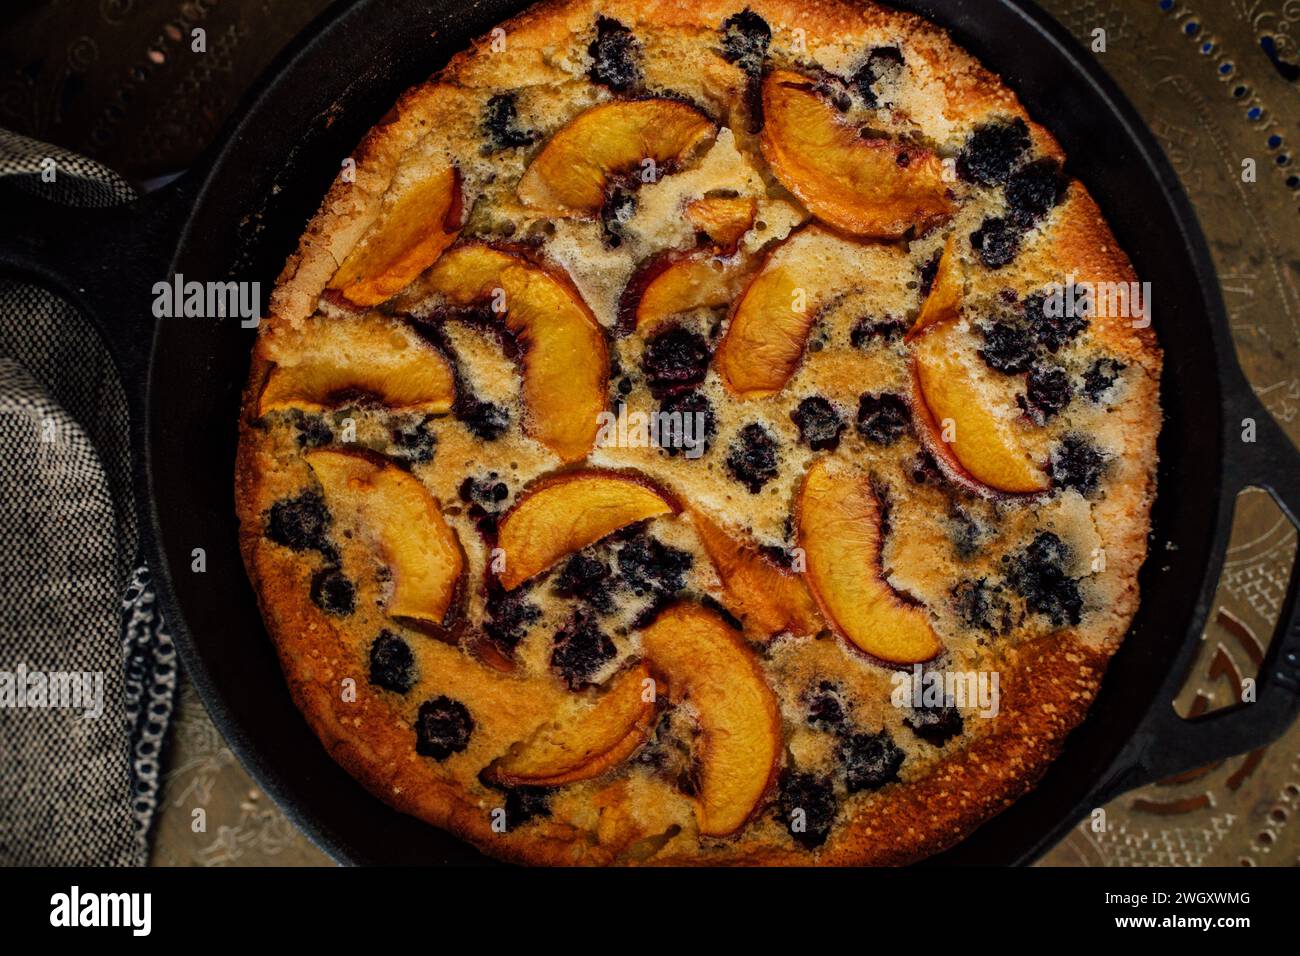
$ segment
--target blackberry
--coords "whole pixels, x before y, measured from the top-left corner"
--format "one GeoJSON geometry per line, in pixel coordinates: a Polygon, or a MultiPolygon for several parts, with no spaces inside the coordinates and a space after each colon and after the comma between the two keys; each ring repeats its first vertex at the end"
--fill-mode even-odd
{"type": "Polygon", "coordinates": [[[672,457],[686,450],[689,456],[697,457],[708,449],[716,432],[716,418],[711,401],[700,391],[683,391],[664,396],[659,403],[660,422],[659,429],[660,448],[672,457]],[[698,455],[693,448],[700,448],[698,455]]]}
{"type": "Polygon", "coordinates": [[[1083,381],[1083,391],[1090,401],[1096,404],[1101,403],[1106,392],[1112,387],[1126,367],[1122,362],[1108,358],[1102,358],[1094,361],[1090,367],[1084,372],[1083,381]]]}
{"type": "Polygon", "coordinates": [[[407,693],[416,681],[414,655],[408,643],[401,637],[384,628],[372,643],[369,656],[369,679],[372,684],[397,693],[407,693]]]}
{"type": "Polygon", "coordinates": [[[963,732],[964,721],[960,713],[950,701],[942,705],[911,708],[909,716],[905,717],[903,722],[919,738],[937,747],[941,746],[949,740],[963,732]]]}
{"type": "Polygon", "coordinates": [[[771,28],[761,16],[747,8],[726,19],[721,26],[723,35],[722,54],[727,61],[736,65],[748,74],[756,75],[761,73],[772,35],[771,28]]]}
{"type": "Polygon", "coordinates": [[[305,491],[296,497],[275,502],[268,511],[265,534],[269,540],[296,551],[317,550],[327,554],[333,551],[328,539],[328,530],[332,519],[321,495],[313,491],[305,491]]]}
{"type": "Polygon", "coordinates": [[[841,434],[846,426],[845,421],[832,403],[821,396],[811,396],[802,400],[799,405],[791,414],[791,418],[799,429],[801,441],[813,450],[833,450],[838,447],[841,434]]]}
{"type": "Polygon", "coordinates": [[[504,652],[512,652],[526,634],[530,626],[541,618],[541,610],[528,600],[526,591],[522,589],[507,592],[498,586],[489,587],[485,608],[488,616],[484,623],[484,629],[490,639],[504,652]]]}
{"type": "Polygon", "coordinates": [[[1061,488],[1073,488],[1087,497],[1097,491],[1107,460],[1091,441],[1081,435],[1068,435],[1051,451],[1050,472],[1054,486],[1061,488]]]}
{"type": "Polygon", "coordinates": [[[1005,182],[1030,146],[1029,131],[1024,121],[1018,118],[1008,124],[998,123],[981,126],[968,139],[957,160],[956,168],[959,175],[965,181],[991,186],[1005,182]]]}
{"type": "Polygon", "coordinates": [[[838,733],[843,729],[847,720],[843,701],[835,685],[827,681],[822,681],[815,692],[810,694],[807,704],[807,723],[814,727],[838,733]]]}
{"type": "Polygon", "coordinates": [[[952,588],[954,607],[960,619],[967,628],[984,631],[993,635],[1005,635],[1011,626],[1011,611],[1009,603],[1002,597],[1001,586],[991,585],[984,577],[973,580],[963,580],[952,588]]]}
{"type": "Polygon", "coordinates": [[[775,812],[775,819],[785,827],[795,841],[807,849],[814,849],[824,844],[834,823],[838,808],[832,781],[827,777],[787,769],[780,775],[775,812]]]}
{"type": "Polygon", "coordinates": [[[517,786],[504,789],[504,798],[505,822],[508,830],[521,826],[535,819],[550,816],[551,810],[549,801],[551,791],[545,788],[532,786],[517,786]]]}
{"type": "Polygon", "coordinates": [[[352,614],[355,609],[356,588],[338,567],[327,567],[315,573],[312,578],[310,588],[310,598],[322,611],[337,616],[346,616],[352,614]]]}
{"type": "Polygon", "coordinates": [[[893,393],[866,394],[860,397],[856,423],[857,429],[863,438],[871,442],[886,446],[892,446],[908,431],[910,419],[908,405],[902,397],[893,393]]]}
{"type": "Polygon", "coordinates": [[[1024,228],[1029,228],[1049,212],[1064,198],[1067,184],[1057,163],[1049,158],[1025,165],[1010,176],[1005,185],[1006,201],[1012,218],[1024,228]]]}
{"type": "Polygon", "coordinates": [[[588,47],[588,53],[593,61],[588,73],[592,82],[605,85],[615,92],[625,92],[641,83],[641,71],[637,61],[640,54],[640,46],[630,29],[614,19],[599,15],[596,21],[596,37],[588,47]]]}
{"type": "Polygon", "coordinates": [[[419,421],[400,423],[393,426],[391,432],[392,455],[396,458],[415,464],[425,463],[433,459],[437,442],[436,436],[429,430],[429,423],[433,420],[433,416],[427,416],[419,421]]]}
{"type": "Polygon", "coordinates": [[[1049,532],[1040,532],[1026,549],[1012,559],[1008,579],[1011,586],[1025,601],[1030,611],[1047,617],[1054,626],[1076,625],[1081,621],[1083,603],[1077,580],[1069,577],[1064,567],[1069,555],[1068,549],[1056,534],[1049,532]]]}
{"type": "Polygon", "coordinates": [[[1068,373],[1058,366],[1040,364],[1032,367],[1026,380],[1026,393],[1018,398],[1018,402],[1036,424],[1042,425],[1059,413],[1069,404],[1073,396],[1073,389],[1068,373]]]}
{"type": "Polygon", "coordinates": [[[510,494],[508,486],[499,480],[496,472],[492,472],[481,478],[467,476],[458,487],[458,496],[463,502],[480,507],[486,512],[493,512],[499,510],[509,498],[510,494]]]}
{"type": "Polygon", "coordinates": [[[884,103],[877,85],[882,82],[886,84],[896,81],[902,70],[904,60],[901,50],[895,46],[873,48],[869,53],[865,62],[853,74],[851,82],[865,103],[870,108],[877,108],[884,103]]]}
{"type": "Polygon", "coordinates": [[[753,494],[757,494],[767,482],[778,474],[777,456],[778,446],[776,441],[761,424],[754,422],[744,426],[731,446],[725,465],[734,479],[745,486],[753,494]]]}
{"type": "Polygon", "coordinates": [[[487,135],[490,147],[494,151],[527,146],[533,143],[538,137],[537,133],[521,128],[518,121],[516,96],[512,93],[505,93],[492,96],[485,105],[482,117],[482,125],[487,135]]]}
{"type": "Polygon", "coordinates": [[[922,297],[928,296],[932,289],[942,257],[942,249],[935,252],[932,256],[918,271],[918,284],[922,297]]]}
{"type": "Polygon", "coordinates": [[[626,226],[634,218],[637,208],[637,198],[634,192],[621,186],[615,186],[610,191],[600,209],[600,219],[606,244],[611,248],[618,248],[626,238],[626,226]]]}
{"type": "Polygon", "coordinates": [[[881,319],[863,318],[857,321],[850,332],[850,344],[855,348],[863,349],[877,340],[891,342],[901,338],[906,330],[906,325],[902,321],[888,317],[881,319]]]}
{"type": "Polygon", "coordinates": [[[904,762],[905,754],[894,742],[891,735],[883,729],[878,733],[854,733],[841,742],[839,754],[844,767],[846,789],[851,793],[863,790],[876,790],[888,783],[898,780],[898,771],[904,762]]]}
{"type": "Polygon", "coordinates": [[[452,410],[456,418],[462,422],[475,437],[485,441],[492,441],[500,437],[510,425],[510,417],[508,411],[502,406],[468,395],[463,400],[458,398],[452,410]]]}
{"type": "Polygon", "coordinates": [[[1008,219],[991,217],[985,219],[978,230],[971,234],[970,241],[985,266],[992,270],[1000,269],[1014,260],[1019,250],[1021,238],[1021,231],[1015,223],[1008,219]]]}
{"type": "Polygon", "coordinates": [[[553,588],[558,595],[580,599],[599,612],[608,614],[613,608],[613,581],[608,562],[587,553],[579,553],[570,557],[558,573],[553,588]]]}
{"type": "Polygon", "coordinates": [[[932,456],[927,451],[922,451],[904,463],[904,467],[909,480],[918,485],[932,484],[936,485],[942,482],[943,476],[932,456]]]}
{"type": "Polygon", "coordinates": [[[593,674],[616,655],[616,649],[611,639],[600,629],[595,620],[589,613],[579,611],[556,635],[550,662],[571,689],[576,690],[587,684],[593,674]]]}
{"type": "Polygon", "coordinates": [[[951,535],[958,558],[964,561],[969,561],[977,555],[988,532],[984,525],[962,508],[954,506],[951,511],[951,535]]]}
{"type": "Polygon", "coordinates": [[[1018,374],[1027,371],[1032,365],[1038,354],[1037,346],[1033,335],[1022,326],[1000,321],[978,327],[986,345],[978,352],[988,367],[1005,374],[1018,374]]]}
{"type": "Polygon", "coordinates": [[[1050,297],[1044,294],[1034,294],[1026,298],[1024,305],[1025,315],[1032,333],[1039,343],[1054,353],[1078,336],[1088,325],[1087,317],[1077,313],[1069,314],[1062,297],[1050,297]]]}
{"type": "Polygon", "coordinates": [[[443,695],[422,703],[418,709],[416,721],[416,753],[440,761],[466,749],[475,726],[474,720],[463,703],[443,695]]]}
{"type": "Polygon", "coordinates": [[[299,447],[305,449],[312,449],[330,444],[333,440],[333,431],[331,425],[323,416],[304,413],[300,410],[295,409],[293,413],[293,422],[298,434],[296,440],[299,447]]]}
{"type": "Polygon", "coordinates": [[[675,594],[684,587],[686,573],[690,570],[693,560],[690,553],[664,544],[650,535],[640,534],[624,543],[617,553],[617,563],[620,575],[638,597],[651,593],[669,595],[675,594]]]}
{"type": "Polygon", "coordinates": [[[692,390],[704,381],[710,358],[709,348],[703,337],[678,325],[673,325],[648,341],[643,354],[642,365],[648,386],[656,398],[679,392],[692,390]]]}

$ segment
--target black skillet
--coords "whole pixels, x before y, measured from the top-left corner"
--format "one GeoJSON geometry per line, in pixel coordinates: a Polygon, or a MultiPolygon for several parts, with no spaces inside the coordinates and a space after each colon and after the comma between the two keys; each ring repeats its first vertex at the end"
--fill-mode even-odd
{"type": "MultiPolygon", "coordinates": [[[[509,0],[435,4],[406,0],[362,0],[333,6],[281,57],[258,92],[196,168],[168,187],[126,207],[100,211],[61,208],[26,195],[1,194],[0,271],[43,284],[66,297],[94,321],[128,385],[143,535],[159,591],[185,665],[216,724],[255,778],[311,837],[338,860],[355,863],[478,862],[485,858],[444,832],[389,810],[331,761],[291,702],[237,552],[232,483],[238,402],[255,333],[233,320],[152,319],[152,286],[178,272],[193,280],[260,280],[264,295],[350,150],[408,86],[423,79],[474,38],[527,5],[509,0]],[[206,549],[206,572],[191,571],[191,552],[206,549]]],[[[1290,581],[1277,633],[1261,668],[1257,702],[1187,722],[1170,707],[1195,655],[1221,568],[1237,492],[1251,485],[1267,488],[1294,524],[1300,509],[1300,469],[1294,447],[1260,404],[1238,368],[1211,259],[1189,203],[1153,137],[1113,83],[1063,29],[1025,0],[895,0],[940,24],[1018,92],[1031,114],[1054,132],[1155,295],[1155,323],[1166,355],[1159,487],[1138,615],[1091,711],[1037,789],[936,861],[1022,864],[1050,846],[1087,811],[1129,788],[1260,746],[1285,731],[1300,701],[1300,634],[1296,574],[1290,581]],[[1256,442],[1240,441],[1245,418],[1256,421],[1256,442]]]]}

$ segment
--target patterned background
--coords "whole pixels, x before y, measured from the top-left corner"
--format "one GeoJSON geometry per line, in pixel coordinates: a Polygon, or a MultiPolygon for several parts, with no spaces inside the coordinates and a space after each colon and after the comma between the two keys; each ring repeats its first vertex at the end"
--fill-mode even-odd
{"type": "MultiPolygon", "coordinates": [[[[1197,206],[1219,270],[1240,358],[1257,391],[1294,439],[1300,439],[1300,182],[1294,144],[1300,144],[1300,0],[1039,0],[1078,37],[1091,44],[1095,29],[1105,29],[1106,51],[1096,55],[1134,101],[1156,133],[1197,206]],[[1240,164],[1249,157],[1258,164],[1257,182],[1242,183],[1240,164]]],[[[0,27],[0,124],[85,152],[140,181],[183,169],[208,140],[275,52],[327,4],[322,0],[6,0],[8,18],[0,27]],[[192,54],[188,39],[194,26],[206,29],[207,53],[192,54]]],[[[1044,865],[1300,865],[1300,730],[1299,724],[1273,746],[1127,794],[1107,807],[1108,832],[1096,835],[1082,824],[1044,858],[1044,865]]],[[[316,865],[328,862],[251,782],[211,723],[191,686],[182,688],[153,860],[158,865],[316,865]],[[206,810],[207,832],[191,832],[194,809],[206,810]]],[[[1183,715],[1224,707],[1243,676],[1254,676],[1279,609],[1297,536],[1265,493],[1249,490],[1241,496],[1230,550],[1202,650],[1176,705],[1183,715]]]]}

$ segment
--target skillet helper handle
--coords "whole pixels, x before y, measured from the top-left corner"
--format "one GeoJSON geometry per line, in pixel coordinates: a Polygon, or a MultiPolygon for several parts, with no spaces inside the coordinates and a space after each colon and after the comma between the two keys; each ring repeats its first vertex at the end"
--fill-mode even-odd
{"type": "Polygon", "coordinates": [[[133,414],[141,409],[155,319],[152,308],[154,283],[169,279],[170,265],[186,204],[183,184],[178,182],[127,204],[108,207],[80,207],[64,205],[7,184],[0,187],[0,276],[40,286],[66,300],[93,324],[121,377],[133,414]]]}
{"type": "MultiPolygon", "coordinates": [[[[1187,720],[1178,716],[1168,702],[1173,695],[1162,696],[1153,712],[1154,725],[1144,748],[1138,779],[1128,779],[1122,789],[1163,778],[1262,747],[1284,734],[1300,711],[1300,554],[1295,556],[1279,617],[1256,678],[1255,699],[1187,720]]],[[[1233,497],[1250,486],[1267,491],[1293,526],[1300,529],[1300,453],[1241,375],[1226,391],[1225,492],[1233,497]]],[[[1175,674],[1172,692],[1176,692],[1183,675],[1175,674]]]]}

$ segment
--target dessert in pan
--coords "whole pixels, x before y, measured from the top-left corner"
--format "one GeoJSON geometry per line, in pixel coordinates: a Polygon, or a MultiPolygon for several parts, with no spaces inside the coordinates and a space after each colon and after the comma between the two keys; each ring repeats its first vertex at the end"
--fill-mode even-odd
{"type": "Polygon", "coordinates": [[[1002,83],[927,21],[865,2],[562,2],[541,3],[493,31],[400,101],[355,150],[285,268],[259,336],[243,409],[236,481],[243,555],[297,704],[333,757],[380,798],[503,859],[544,864],[889,864],[913,861],[950,845],[1033,786],[1087,709],[1136,608],[1155,475],[1160,351],[1146,322],[1087,290],[1131,288],[1134,270],[1056,142],[1002,83]]]}

